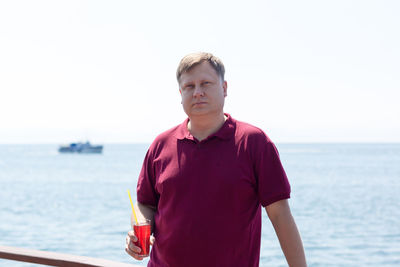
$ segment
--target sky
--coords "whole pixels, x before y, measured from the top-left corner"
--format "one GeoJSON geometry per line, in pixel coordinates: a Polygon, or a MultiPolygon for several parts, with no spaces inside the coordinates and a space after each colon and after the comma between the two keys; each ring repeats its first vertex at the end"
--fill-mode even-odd
{"type": "Polygon", "coordinates": [[[181,105],[175,72],[180,59],[188,53],[202,51],[211,52],[225,63],[228,92],[224,109],[235,118],[253,124],[264,130],[274,142],[400,142],[400,15],[400,1],[393,0],[281,1],[176,1],[32,1],[2,0],[0,4],[0,143],[65,143],[88,139],[95,143],[149,143],[160,133],[182,122],[186,117],[181,105]]]}

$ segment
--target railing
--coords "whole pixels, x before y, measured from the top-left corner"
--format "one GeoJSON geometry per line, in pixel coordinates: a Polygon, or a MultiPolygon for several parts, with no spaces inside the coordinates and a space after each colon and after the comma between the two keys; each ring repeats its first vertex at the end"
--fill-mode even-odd
{"type": "Polygon", "coordinates": [[[102,259],[59,253],[43,251],[14,247],[4,246],[0,246],[0,258],[11,260],[26,262],[45,265],[53,266],[70,267],[104,267],[108,266],[113,267],[140,267],[137,265],[129,264],[111,261],[102,259]]]}

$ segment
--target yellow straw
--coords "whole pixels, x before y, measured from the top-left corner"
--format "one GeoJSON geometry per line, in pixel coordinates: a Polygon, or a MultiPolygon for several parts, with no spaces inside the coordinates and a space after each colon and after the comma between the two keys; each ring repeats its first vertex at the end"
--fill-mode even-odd
{"type": "Polygon", "coordinates": [[[136,224],[138,224],[138,222],[134,207],[131,196],[129,189],[128,188],[128,193],[131,205],[132,206],[132,210],[136,224]]]}

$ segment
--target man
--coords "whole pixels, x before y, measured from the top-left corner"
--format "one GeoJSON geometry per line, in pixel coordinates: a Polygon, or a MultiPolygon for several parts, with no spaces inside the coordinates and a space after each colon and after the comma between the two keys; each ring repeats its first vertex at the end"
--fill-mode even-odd
{"type": "MultiPolygon", "coordinates": [[[[137,205],[140,217],[149,218],[153,223],[153,245],[148,266],[194,267],[199,266],[259,266],[261,234],[261,206],[264,207],[274,228],[289,266],[307,266],[301,239],[287,201],[290,196],[290,186],[274,145],[262,130],[248,124],[237,121],[223,111],[224,100],[227,95],[227,83],[224,79],[224,65],[218,58],[208,53],[196,53],[185,56],[179,64],[177,75],[183,108],[188,117],[185,122],[159,135],[151,145],[146,155],[139,178],[137,188],[137,205]]],[[[135,237],[133,231],[129,231],[127,238],[126,252],[136,259],[143,259],[137,254],[141,250],[134,245],[135,237]]]]}

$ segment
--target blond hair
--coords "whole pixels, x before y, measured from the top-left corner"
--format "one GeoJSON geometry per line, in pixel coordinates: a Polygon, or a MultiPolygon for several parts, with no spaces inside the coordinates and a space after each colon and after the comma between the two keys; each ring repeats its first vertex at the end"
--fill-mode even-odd
{"type": "Polygon", "coordinates": [[[210,64],[221,78],[223,82],[224,80],[225,69],[221,60],[217,57],[210,53],[202,52],[196,52],[198,53],[193,53],[189,54],[182,58],[177,69],[176,76],[178,83],[180,80],[180,78],[182,74],[188,71],[194,67],[194,66],[198,65],[203,62],[209,62],[210,64]]]}

